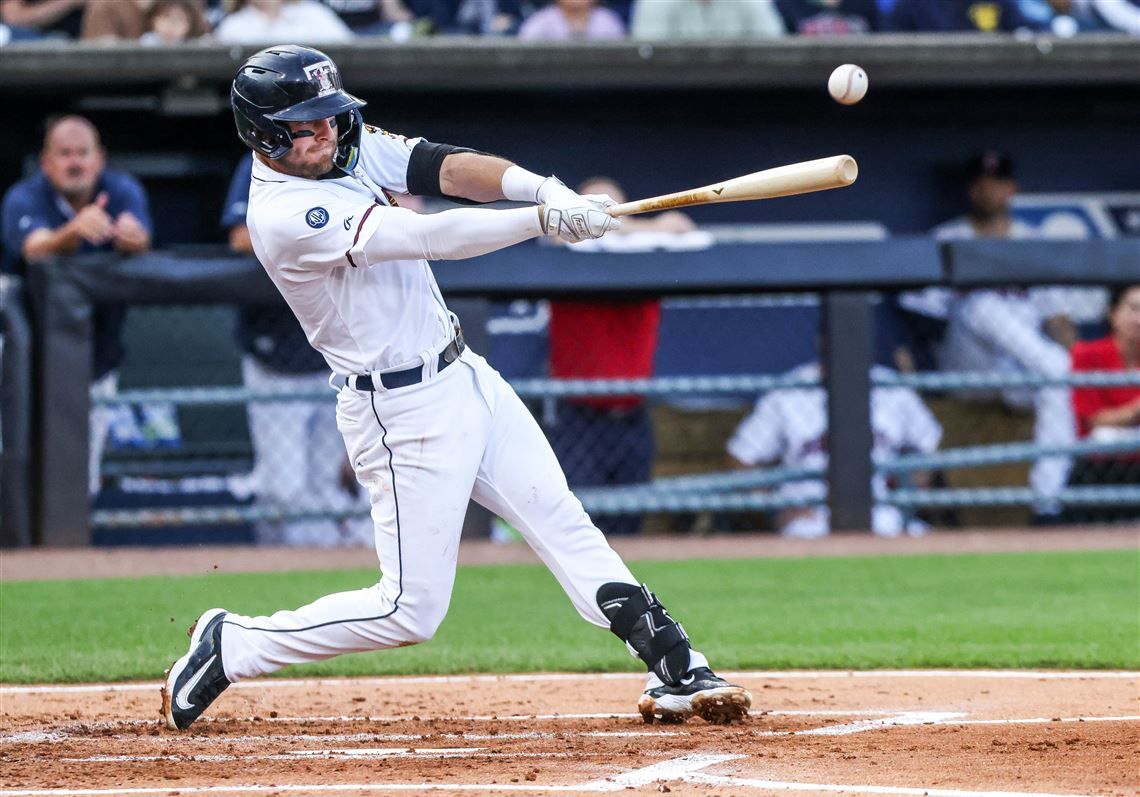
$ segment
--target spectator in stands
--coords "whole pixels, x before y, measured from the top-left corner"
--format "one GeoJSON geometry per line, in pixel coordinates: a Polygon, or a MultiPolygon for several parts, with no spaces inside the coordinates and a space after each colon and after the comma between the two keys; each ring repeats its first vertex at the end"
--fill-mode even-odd
{"type": "Polygon", "coordinates": [[[830,36],[868,33],[879,29],[879,13],[877,0],[777,0],[777,6],[789,31],[806,36],[830,36]]]}
{"type": "Polygon", "coordinates": [[[625,27],[618,15],[609,9],[598,5],[597,0],[556,0],[547,7],[534,13],[522,23],[517,36],[522,40],[546,40],[550,41],[614,39],[624,38],[626,32],[625,27]]]}
{"type": "MultiPolygon", "coordinates": [[[[40,173],[16,183],[6,192],[0,210],[4,255],[4,270],[22,274],[27,263],[75,253],[112,252],[131,256],[151,249],[152,227],[146,192],[133,176],[105,168],[106,156],[96,127],[84,117],[69,114],[48,120],[40,156],[40,173]]],[[[120,306],[98,306],[94,318],[94,353],[92,394],[106,397],[117,392],[117,367],[123,356],[120,334],[124,313],[120,306]]],[[[99,470],[110,414],[104,407],[92,411],[90,430],[90,493],[98,492],[99,470]]]]}
{"type": "Polygon", "coordinates": [[[1078,19],[1086,18],[1091,16],[1094,20],[1103,24],[1108,29],[1127,33],[1134,36],[1140,36],[1140,0],[1073,0],[1078,19]]]}
{"type": "Polygon", "coordinates": [[[228,0],[228,14],[217,27],[215,35],[220,42],[241,44],[294,41],[310,44],[323,44],[347,42],[353,40],[353,33],[334,11],[316,0],[228,0]]]}
{"type": "MultiPolygon", "coordinates": [[[[552,300],[549,331],[551,376],[555,378],[645,378],[652,375],[662,307],[658,298],[619,300],[552,300]]],[[[546,431],[572,487],[643,483],[650,479],[654,448],[651,418],[643,396],[569,398],[558,403],[556,420],[546,431]]],[[[589,249],[600,251],[644,251],[667,239],[677,239],[696,230],[694,222],[682,212],[672,211],[649,217],[625,217],[621,229],[589,249]]],[[[640,515],[597,516],[593,520],[608,534],[638,534],[643,521],[640,515]]],[[[578,187],[581,194],[607,194],[620,203],[626,201],[622,188],[610,178],[594,177],[578,187]]]]}
{"type": "MultiPolygon", "coordinates": [[[[828,416],[826,391],[821,387],[770,391],[759,398],[751,414],[742,421],[727,444],[727,450],[738,466],[747,467],[777,463],[787,468],[826,468],[828,461],[828,416]]],[[[904,387],[875,387],[871,393],[872,456],[877,462],[905,452],[931,453],[936,450],[943,434],[940,424],[914,391],[904,387]]],[[[830,530],[829,510],[825,505],[789,508],[780,513],[777,520],[782,536],[809,539],[826,536],[830,530]]],[[[877,535],[893,537],[905,533],[916,537],[930,528],[922,521],[905,516],[898,508],[877,502],[872,508],[872,530],[877,535]]],[[[790,499],[826,499],[826,484],[818,480],[789,481],[780,488],[779,496],[790,499]]],[[[817,362],[799,366],[788,373],[790,378],[805,379],[821,376],[822,366],[817,362]]],[[[875,473],[872,484],[875,500],[886,498],[887,480],[882,473],[875,473]]],[[[872,377],[894,373],[881,366],[872,366],[872,377]]]]}
{"type": "Polygon", "coordinates": [[[419,13],[430,17],[435,21],[437,30],[444,33],[499,36],[517,34],[521,21],[531,9],[532,0],[458,0],[457,4],[449,10],[447,0],[412,0],[419,13]]]}
{"type": "MultiPolygon", "coordinates": [[[[1116,442],[1121,441],[1132,443],[1136,450],[1132,454],[1089,455],[1076,459],[1070,478],[1071,485],[1108,484],[1140,484],[1140,386],[1080,387],[1073,389],[1073,402],[1080,435],[1094,441],[1116,442]]],[[[1073,372],[1096,371],[1130,371],[1140,374],[1140,284],[1115,288],[1110,295],[1108,311],[1111,334],[1099,340],[1076,342],[1072,349],[1073,372]]],[[[1097,522],[1140,518],[1140,505],[1093,509],[1073,508],[1066,511],[1066,519],[1078,522],[1097,522]]]]}
{"type": "Polygon", "coordinates": [[[203,0],[120,0],[120,2],[94,2],[89,4],[83,18],[82,39],[87,40],[138,40],[153,44],[169,44],[202,37],[209,33],[203,0]]]}
{"type": "Polygon", "coordinates": [[[321,0],[330,7],[356,36],[390,36],[396,39],[405,39],[411,36],[417,15],[401,0],[321,0]]]}
{"type": "Polygon", "coordinates": [[[638,0],[633,8],[632,37],[640,39],[656,39],[660,40],[759,37],[784,35],[785,27],[773,0],[751,0],[745,3],[734,0],[638,0]]]}
{"type": "MultiPolygon", "coordinates": [[[[1064,288],[1036,288],[1032,289],[976,290],[945,298],[946,333],[939,352],[939,365],[943,370],[1062,377],[1070,373],[1068,348],[1076,338],[1075,327],[1068,314],[1069,296],[1064,288]]],[[[969,215],[940,224],[932,233],[940,240],[986,237],[1019,239],[1037,237],[1037,230],[1011,216],[1010,203],[1018,189],[1009,155],[990,151],[974,157],[967,166],[969,215]]],[[[1037,389],[1012,388],[1001,391],[1004,402],[1015,408],[1033,408],[1035,413],[1034,441],[1043,446],[1063,446],[1073,443],[1075,432],[1069,388],[1056,386],[1037,389]]],[[[1030,485],[1039,498],[1034,506],[1036,523],[1049,523],[1056,519],[1061,508],[1055,497],[1065,483],[1070,465],[1069,457],[1051,456],[1037,459],[1030,474],[1030,485]]],[[[939,313],[938,306],[925,309],[939,313]]]]}
{"type": "Polygon", "coordinates": [[[915,32],[1011,32],[1021,29],[1033,30],[1042,27],[1021,13],[1016,0],[896,0],[890,15],[884,20],[884,29],[888,31],[915,32]]]}
{"type": "Polygon", "coordinates": [[[79,38],[84,8],[89,0],[0,0],[0,23],[9,27],[13,39],[28,39],[52,37],[74,39],[79,38]]]}
{"type": "MultiPolygon", "coordinates": [[[[283,510],[331,508],[335,510],[368,509],[368,499],[360,489],[344,451],[332,405],[307,401],[254,402],[247,405],[255,461],[251,487],[262,507],[283,510]]],[[[237,339],[243,352],[242,371],[246,389],[285,392],[319,391],[328,387],[329,369],[322,356],[310,345],[301,326],[286,305],[242,305],[238,312],[237,339]]],[[[258,543],[318,547],[374,545],[374,536],[369,516],[344,520],[312,519],[258,523],[258,543]]],[[[227,232],[231,251],[252,256],[253,250],[245,217],[252,174],[252,155],[247,153],[234,171],[220,223],[227,232]]]]}

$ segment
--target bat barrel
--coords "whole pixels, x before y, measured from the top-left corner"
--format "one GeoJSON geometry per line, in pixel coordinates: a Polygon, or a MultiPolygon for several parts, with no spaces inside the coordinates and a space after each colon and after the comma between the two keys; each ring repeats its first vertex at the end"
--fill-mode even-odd
{"type": "Polygon", "coordinates": [[[607,209],[609,214],[615,217],[675,208],[717,203],[775,198],[843,187],[853,184],[858,176],[858,166],[854,158],[848,155],[838,155],[825,158],[782,166],[730,179],[720,183],[680,192],[619,204],[607,209]]]}

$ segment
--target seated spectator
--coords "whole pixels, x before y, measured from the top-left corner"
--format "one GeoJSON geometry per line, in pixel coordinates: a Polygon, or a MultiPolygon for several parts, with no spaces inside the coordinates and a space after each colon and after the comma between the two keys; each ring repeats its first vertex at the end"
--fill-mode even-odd
{"type": "Polygon", "coordinates": [[[459,0],[453,8],[447,0],[410,0],[421,16],[429,16],[435,21],[437,30],[443,33],[501,36],[516,34],[522,20],[531,6],[530,0],[459,0]]]}
{"type": "Polygon", "coordinates": [[[307,44],[324,44],[346,42],[353,40],[353,33],[334,11],[316,0],[230,0],[227,4],[228,14],[217,27],[215,35],[220,42],[245,44],[274,43],[285,41],[295,41],[307,44]]]}
{"type": "Polygon", "coordinates": [[[1094,23],[1101,23],[1105,28],[1126,33],[1135,36],[1140,35],[1140,0],[1073,0],[1077,19],[1086,19],[1091,17],[1094,23]]]}
{"type": "Polygon", "coordinates": [[[57,37],[58,38],[79,39],[84,11],[89,0],[0,0],[0,23],[10,28],[10,36],[15,40],[57,37]]]}
{"type": "Polygon", "coordinates": [[[777,6],[789,32],[805,36],[831,36],[869,33],[879,29],[879,13],[877,0],[777,0],[777,6]]]}
{"type": "Polygon", "coordinates": [[[402,0],[321,0],[330,7],[356,36],[390,36],[400,39],[410,36],[416,16],[402,0]]]}
{"type": "MultiPolygon", "coordinates": [[[[152,229],[147,197],[140,183],[130,175],[105,168],[106,157],[96,127],[82,116],[68,115],[48,120],[40,158],[40,172],[9,187],[0,207],[0,226],[3,232],[3,270],[22,274],[27,263],[62,255],[94,252],[143,253],[151,247],[152,229]]],[[[120,306],[102,305],[96,308],[94,322],[93,394],[107,397],[117,391],[117,368],[124,354],[120,337],[124,314],[120,306]]],[[[90,493],[94,494],[99,489],[102,451],[111,415],[107,407],[96,407],[91,414],[89,449],[90,493]]]]}
{"type": "MultiPolygon", "coordinates": [[[[1073,402],[1080,435],[1094,441],[1126,441],[1134,444],[1136,452],[1129,454],[1092,455],[1076,458],[1070,478],[1071,485],[1110,484],[1140,484],[1140,387],[1079,387],[1073,389],[1073,402]]],[[[1140,374],[1140,284],[1114,289],[1111,293],[1108,311],[1111,333],[1104,339],[1075,343],[1072,349],[1073,371],[1131,371],[1140,374]]],[[[1074,507],[1066,510],[1066,519],[1075,522],[1099,522],[1140,518],[1140,506],[1095,507],[1074,507]]]]}
{"type": "Polygon", "coordinates": [[[535,41],[540,40],[554,41],[577,40],[618,39],[625,37],[626,29],[619,16],[608,8],[599,6],[597,0],[556,0],[552,4],[533,14],[523,22],[518,33],[518,39],[535,41]]]}
{"type": "MultiPolygon", "coordinates": [[[[826,467],[829,459],[827,393],[822,387],[770,391],[759,398],[751,414],[742,421],[727,444],[728,452],[740,467],[747,467],[777,463],[787,468],[826,467]]],[[[940,425],[915,391],[902,387],[874,387],[871,394],[872,456],[877,462],[905,452],[931,453],[937,449],[943,432],[940,425]]],[[[807,539],[823,537],[831,531],[829,509],[823,505],[788,509],[779,514],[778,525],[783,536],[807,539]]],[[[879,536],[922,535],[929,527],[918,519],[906,517],[898,508],[877,502],[872,508],[872,531],[879,536]]],[[[818,480],[787,482],[779,490],[779,495],[786,498],[826,500],[826,484],[818,480]]],[[[808,363],[793,369],[787,376],[804,379],[821,376],[822,369],[820,363],[808,363]]],[[[886,498],[887,480],[882,473],[875,473],[872,484],[875,500],[886,498]]],[[[871,376],[892,374],[890,369],[874,365],[871,376]]]]}
{"type": "MultiPolygon", "coordinates": [[[[1075,339],[1075,327],[1068,314],[1069,292],[1062,288],[1035,288],[1031,289],[976,290],[954,295],[930,291],[925,296],[946,301],[941,310],[949,322],[937,357],[942,370],[1060,377],[1070,372],[1068,348],[1075,339]]],[[[970,205],[969,215],[944,223],[932,231],[936,238],[943,240],[983,237],[1018,238],[1036,237],[1036,229],[1012,217],[1009,205],[1018,188],[1009,156],[989,151],[973,158],[967,166],[967,189],[970,205]]],[[[1061,446],[1073,443],[1075,432],[1069,388],[1055,387],[1038,388],[1009,388],[1000,392],[1004,403],[1015,408],[1035,410],[1034,441],[1043,446],[1061,446]]],[[[1030,484],[1038,498],[1034,506],[1036,523],[1054,522],[1060,509],[1055,496],[1065,484],[1070,465],[1069,457],[1049,456],[1036,460],[1030,474],[1030,484]]],[[[923,303],[905,295],[899,302],[921,312],[939,313],[938,302],[923,303]]]]}
{"type": "MultiPolygon", "coordinates": [[[[659,298],[618,300],[559,300],[550,302],[550,373],[553,378],[644,378],[652,375],[661,315],[659,298]]],[[[572,486],[628,485],[649,482],[654,454],[653,428],[644,396],[621,396],[572,398],[558,401],[555,421],[546,428],[550,442],[572,486]]],[[[651,237],[663,238],[693,233],[697,228],[689,217],[675,210],[650,217],[626,217],[620,229],[591,245],[589,249],[627,251],[615,241],[641,238],[642,252],[652,245],[651,237]]],[[[609,535],[638,534],[642,524],[641,515],[597,515],[594,522],[609,535]]],[[[594,177],[577,188],[581,194],[606,194],[619,203],[627,200],[620,186],[610,178],[594,177]]]]}
{"type": "Polygon", "coordinates": [[[884,30],[910,32],[979,32],[983,33],[1010,32],[1021,29],[1035,30],[1041,27],[1021,13],[1016,0],[896,0],[890,15],[884,20],[884,30]]]}
{"type": "MultiPolygon", "coordinates": [[[[1090,371],[1123,371],[1140,369],[1140,284],[1116,289],[1110,293],[1108,312],[1111,334],[1099,340],[1076,342],[1071,349],[1073,372],[1090,371]]],[[[1095,439],[1118,439],[1122,433],[1129,436],[1140,434],[1140,387],[1081,387],[1073,389],[1073,401],[1080,436],[1095,439]]]]}
{"type": "Polygon", "coordinates": [[[665,40],[690,39],[744,38],[784,35],[785,27],[773,0],[752,0],[748,2],[733,0],[638,0],[633,9],[631,31],[633,38],[665,40]]]}
{"type": "MultiPolygon", "coordinates": [[[[254,461],[249,487],[256,496],[258,507],[279,510],[368,510],[369,500],[355,478],[336,425],[334,406],[310,401],[260,401],[247,404],[254,461]]],[[[299,322],[286,305],[243,305],[238,310],[237,343],[242,352],[243,385],[250,390],[293,392],[326,389],[330,370],[322,355],[310,345],[299,322]]],[[[343,519],[317,518],[259,522],[255,528],[259,544],[321,547],[374,545],[374,533],[370,517],[343,519]]],[[[232,177],[221,220],[232,252],[249,255],[254,254],[246,219],[253,158],[249,152],[240,161],[232,177]]]]}
{"type": "Polygon", "coordinates": [[[87,40],[138,40],[148,44],[171,44],[201,37],[209,33],[203,0],[120,0],[120,2],[94,2],[89,4],[83,19],[82,39],[87,40]]]}

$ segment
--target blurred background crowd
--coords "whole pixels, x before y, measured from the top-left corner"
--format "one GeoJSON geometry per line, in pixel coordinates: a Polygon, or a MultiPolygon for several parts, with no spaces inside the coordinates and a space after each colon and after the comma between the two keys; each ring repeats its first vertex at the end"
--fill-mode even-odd
{"type": "Polygon", "coordinates": [[[1140,34],[1140,2],[1134,0],[812,0],[503,0],[1,0],[0,5],[0,41],[57,38],[90,42],[127,41],[167,45],[206,38],[231,44],[293,40],[302,34],[310,44],[340,43],[359,37],[384,37],[399,41],[428,36],[513,36],[530,41],[568,41],[634,38],[659,40],[786,36],[830,36],[883,32],[994,32],[1047,31],[1060,37],[1107,30],[1140,34]]]}

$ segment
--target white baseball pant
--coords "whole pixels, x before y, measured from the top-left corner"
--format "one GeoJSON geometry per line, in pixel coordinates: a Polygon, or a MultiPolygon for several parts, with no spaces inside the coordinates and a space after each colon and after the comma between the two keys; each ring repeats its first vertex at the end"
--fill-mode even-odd
{"type": "MultiPolygon", "coordinates": [[[[583,618],[607,630],[610,623],[595,601],[598,588],[608,582],[638,583],[575,498],[541,429],[513,390],[482,357],[468,350],[444,371],[436,374],[434,352],[425,356],[425,380],[401,389],[360,392],[346,388],[338,393],[337,420],[357,475],[371,497],[377,551],[383,577],[376,586],[327,596],[301,608],[260,617],[229,615],[221,638],[226,675],[233,682],[271,672],[287,665],[326,659],[340,654],[395,647],[429,640],[446,614],[451,597],[463,518],[470,497],[516,527],[557,579],[583,618]]],[[[708,665],[704,657],[693,651],[690,666],[708,665]]]]}

